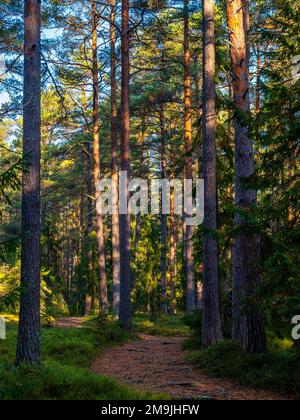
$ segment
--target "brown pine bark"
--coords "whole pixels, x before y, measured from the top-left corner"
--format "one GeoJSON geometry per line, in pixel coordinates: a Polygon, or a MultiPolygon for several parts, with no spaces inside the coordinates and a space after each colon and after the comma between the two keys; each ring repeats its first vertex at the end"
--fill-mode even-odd
{"type": "Polygon", "coordinates": [[[233,252],[233,338],[240,341],[247,352],[263,352],[266,348],[266,341],[264,319],[253,298],[261,283],[260,268],[260,239],[244,214],[250,214],[256,204],[257,192],[248,185],[254,175],[254,147],[244,118],[250,115],[249,78],[248,16],[249,10],[245,10],[242,0],[235,0],[226,2],[228,24],[230,37],[230,52],[233,82],[233,90],[235,109],[235,138],[236,160],[235,195],[235,205],[240,211],[235,214],[235,225],[240,230],[234,241],[233,252]]]}
{"type": "MultiPolygon", "coordinates": [[[[184,91],[185,95],[185,136],[186,152],[185,175],[187,180],[193,180],[193,162],[191,154],[193,149],[192,134],[192,122],[191,99],[191,86],[190,65],[191,61],[190,44],[189,12],[189,0],[184,0],[184,51],[185,73],[184,91]]],[[[187,283],[186,302],[187,312],[190,313],[196,309],[196,298],[194,268],[194,259],[193,234],[193,228],[186,223],[186,277],[187,283]]],[[[193,215],[186,213],[184,217],[188,218],[193,215]]]]}
{"type": "Polygon", "coordinates": [[[22,244],[21,267],[21,287],[19,327],[16,360],[17,366],[26,363],[38,363],[40,359],[40,229],[40,157],[41,123],[41,46],[40,38],[41,28],[41,0],[25,0],[24,5],[24,81],[23,112],[23,157],[29,159],[29,166],[23,174],[22,189],[22,244]]]}
{"type": "MultiPolygon", "coordinates": [[[[98,62],[98,36],[97,32],[98,28],[98,19],[95,0],[92,0],[92,49],[93,71],[92,69],[93,77],[93,146],[94,168],[95,203],[97,203],[100,197],[100,193],[98,188],[98,184],[101,179],[100,148],[99,121],[99,85],[98,62]]],[[[98,207],[96,204],[96,224],[97,234],[98,256],[99,282],[99,298],[100,310],[106,313],[108,306],[107,284],[106,275],[105,247],[104,243],[103,220],[102,214],[98,212],[98,207]]]]}
{"type": "Polygon", "coordinates": [[[215,0],[203,0],[203,173],[205,184],[205,210],[203,248],[203,257],[204,261],[203,272],[203,317],[202,336],[203,346],[208,347],[222,339],[220,311],[219,296],[218,257],[218,250],[217,243],[213,235],[217,228],[217,192],[216,169],[216,97],[215,74],[215,17],[214,12],[215,0]]]}
{"type": "MultiPolygon", "coordinates": [[[[122,0],[122,17],[121,40],[121,63],[122,67],[121,84],[121,163],[122,171],[127,173],[128,181],[122,192],[128,204],[129,200],[130,160],[130,99],[129,95],[130,91],[130,75],[129,42],[129,0],[122,0]]],[[[131,244],[130,214],[120,214],[120,241],[121,263],[120,298],[120,322],[125,329],[131,330],[131,244]]]]}
{"type": "Polygon", "coordinates": [[[175,308],[176,296],[175,298],[176,285],[175,283],[177,263],[176,259],[177,243],[176,238],[177,240],[177,230],[175,210],[175,199],[174,178],[175,178],[174,174],[174,170],[172,168],[170,177],[171,185],[170,210],[170,283],[169,281],[170,294],[169,313],[174,316],[175,312],[175,308]]]}
{"type": "MultiPolygon", "coordinates": [[[[91,237],[93,230],[93,204],[92,200],[93,194],[93,183],[91,165],[91,157],[90,155],[91,149],[89,141],[86,146],[85,159],[85,181],[87,194],[87,198],[86,202],[87,206],[87,223],[85,235],[85,240],[87,251],[87,267],[88,265],[87,283],[85,287],[84,293],[85,299],[83,311],[84,315],[89,315],[90,309],[90,303],[91,299],[90,294],[93,289],[93,286],[95,282],[94,273],[93,256],[95,251],[93,246],[91,242],[91,237]]],[[[86,128],[86,132],[88,135],[88,128],[86,128]]]]}
{"type": "Polygon", "coordinates": [[[118,196],[118,155],[117,151],[118,145],[118,135],[117,112],[117,93],[116,70],[116,30],[115,26],[116,14],[116,0],[110,0],[111,13],[110,14],[110,44],[111,50],[110,54],[111,72],[111,154],[112,152],[111,163],[112,180],[113,190],[113,205],[114,209],[112,217],[112,260],[113,282],[113,312],[118,318],[120,309],[120,236],[118,196]]]}
{"type": "MultiPolygon", "coordinates": [[[[167,304],[166,300],[167,296],[167,238],[168,234],[167,229],[167,215],[163,214],[162,210],[161,217],[161,253],[160,266],[161,278],[160,282],[161,294],[161,310],[163,314],[167,314],[167,304]]],[[[161,143],[161,178],[162,180],[166,179],[167,175],[167,168],[166,145],[166,126],[164,110],[164,106],[161,104],[159,114],[160,125],[161,143]]]]}

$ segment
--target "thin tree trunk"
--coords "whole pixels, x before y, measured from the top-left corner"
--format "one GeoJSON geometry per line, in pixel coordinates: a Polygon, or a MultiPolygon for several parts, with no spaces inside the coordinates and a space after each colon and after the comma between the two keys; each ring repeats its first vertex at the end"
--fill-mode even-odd
{"type": "Polygon", "coordinates": [[[85,298],[84,307],[83,309],[84,315],[89,315],[90,311],[90,303],[91,299],[89,294],[93,287],[95,281],[94,274],[93,258],[94,252],[94,247],[91,240],[91,236],[93,231],[93,202],[92,204],[93,191],[91,161],[90,151],[91,149],[89,141],[87,144],[87,150],[85,154],[85,180],[87,192],[87,224],[85,236],[85,240],[87,253],[87,264],[88,268],[87,281],[84,292],[85,298]]]}
{"type": "MultiPolygon", "coordinates": [[[[247,27],[247,18],[242,0],[227,1],[227,14],[230,37],[230,51],[233,82],[234,102],[236,110],[235,115],[236,176],[235,181],[235,206],[245,212],[250,213],[256,204],[257,192],[247,185],[253,176],[254,172],[254,151],[253,142],[249,135],[248,129],[244,121],[245,116],[249,115],[250,111],[249,82],[249,57],[247,27]]],[[[253,298],[261,283],[261,279],[259,271],[260,259],[260,239],[245,217],[240,212],[235,214],[235,224],[240,232],[235,239],[233,249],[233,338],[241,342],[245,350],[252,353],[263,352],[266,348],[266,341],[264,319],[253,298]]]]}
{"type": "Polygon", "coordinates": [[[117,118],[117,96],[116,73],[116,30],[115,26],[116,12],[116,0],[110,0],[111,9],[110,20],[110,35],[111,57],[111,150],[112,154],[111,165],[113,192],[113,207],[114,209],[112,217],[112,261],[113,283],[113,312],[118,318],[120,309],[120,235],[119,216],[118,193],[118,164],[117,160],[118,156],[117,150],[118,146],[117,131],[118,131],[117,118]]]}
{"type": "Polygon", "coordinates": [[[19,327],[16,360],[18,366],[24,363],[36,363],[40,361],[40,232],[41,228],[40,219],[40,157],[41,123],[41,47],[40,39],[41,23],[41,0],[25,0],[24,7],[24,86],[23,109],[23,156],[30,159],[28,168],[23,172],[22,193],[22,244],[21,267],[21,286],[19,327]]]}
{"type": "MultiPolygon", "coordinates": [[[[124,190],[122,193],[128,205],[129,199],[130,161],[130,99],[129,95],[130,87],[130,72],[129,49],[129,0],[122,0],[122,19],[121,42],[122,80],[121,85],[121,161],[122,171],[127,173],[127,184],[123,186],[124,190]]],[[[120,214],[120,240],[121,262],[120,304],[120,321],[123,327],[130,331],[131,327],[131,249],[130,214],[120,214]]]]}
{"type": "Polygon", "coordinates": [[[203,274],[203,324],[202,339],[204,347],[208,347],[222,339],[220,309],[218,266],[218,250],[217,243],[213,235],[217,228],[217,196],[216,173],[216,98],[215,75],[215,18],[214,14],[215,0],[203,0],[203,174],[205,182],[205,211],[203,247],[203,257],[204,261],[203,274]]]}
{"type": "Polygon", "coordinates": [[[96,10],[95,0],[92,0],[92,23],[93,27],[92,36],[93,73],[93,145],[94,167],[94,184],[95,192],[96,214],[97,241],[98,249],[99,286],[99,300],[100,310],[106,313],[108,306],[108,299],[107,290],[105,252],[103,226],[103,218],[101,213],[99,213],[97,203],[100,198],[100,192],[98,188],[98,185],[101,179],[100,150],[99,119],[99,85],[98,62],[98,38],[97,34],[98,24],[98,18],[96,10]]]}
{"type": "Polygon", "coordinates": [[[261,100],[260,91],[260,86],[261,68],[261,53],[259,45],[257,48],[257,64],[256,83],[256,113],[258,114],[260,111],[261,100]]]}
{"type": "MultiPolygon", "coordinates": [[[[166,300],[167,296],[167,215],[163,214],[162,210],[161,217],[161,253],[160,266],[161,278],[160,282],[161,292],[161,309],[163,314],[167,314],[167,304],[166,300]]],[[[161,104],[159,116],[160,122],[161,146],[161,176],[162,180],[166,179],[167,173],[166,143],[166,132],[165,121],[164,108],[161,104]]]]}
{"type": "MultiPolygon", "coordinates": [[[[185,71],[185,81],[184,85],[185,95],[185,133],[186,155],[187,153],[185,168],[186,180],[193,180],[193,162],[191,154],[193,149],[192,136],[192,123],[191,100],[191,88],[190,65],[191,60],[190,47],[189,11],[189,0],[184,0],[184,49],[185,71]]],[[[190,313],[196,309],[196,298],[194,268],[193,230],[192,226],[186,224],[186,269],[187,287],[186,300],[187,312],[190,313]]],[[[188,218],[193,215],[186,213],[184,217],[188,218]]]]}
{"type": "Polygon", "coordinates": [[[169,285],[170,289],[170,294],[169,313],[174,316],[175,312],[175,303],[176,299],[175,295],[176,283],[175,285],[176,271],[176,263],[177,263],[176,259],[177,241],[176,242],[177,231],[175,211],[175,201],[174,176],[174,172],[172,168],[170,179],[171,183],[171,187],[170,220],[170,281],[169,285]]]}

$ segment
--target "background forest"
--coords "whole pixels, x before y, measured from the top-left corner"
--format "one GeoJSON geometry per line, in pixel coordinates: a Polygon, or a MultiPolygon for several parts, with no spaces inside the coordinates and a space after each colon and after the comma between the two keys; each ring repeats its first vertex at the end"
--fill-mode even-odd
{"type": "MultiPolygon", "coordinates": [[[[289,357],[299,365],[299,346],[291,341],[292,319],[300,313],[300,210],[299,206],[300,50],[300,9],[298,0],[215,1],[204,5],[198,0],[162,1],[129,1],[129,31],[124,33],[124,1],[43,0],[41,11],[41,206],[41,312],[43,325],[52,325],[58,317],[91,316],[113,319],[120,317],[120,324],[127,330],[131,330],[131,321],[145,315],[154,323],[163,317],[176,319],[187,313],[185,320],[193,331],[193,338],[186,343],[188,348],[198,350],[223,342],[211,357],[222,357],[227,342],[229,358],[236,358],[237,347],[231,339],[239,341],[247,353],[265,353],[267,348],[292,349],[289,357]],[[100,178],[117,178],[119,170],[130,170],[132,177],[145,179],[204,178],[212,190],[206,190],[206,211],[204,224],[194,229],[185,225],[185,217],[174,214],[174,190],[171,192],[171,215],[103,216],[97,213],[95,185],[100,178]],[[212,59],[210,14],[215,11],[215,63],[212,59]],[[234,12],[242,7],[244,47],[234,12]],[[130,121],[130,144],[125,136],[130,121]],[[215,117],[215,128],[211,126],[211,111],[215,117]],[[256,163],[251,171],[251,152],[256,163]],[[126,98],[130,72],[130,95],[126,98]]],[[[30,174],[31,154],[23,152],[23,87],[24,77],[23,41],[24,31],[23,0],[0,0],[0,314],[18,314],[24,285],[20,285],[22,250],[22,174],[30,174]]],[[[209,355],[195,352],[192,359],[202,367],[214,364],[209,355]]],[[[294,375],[289,387],[282,379],[282,391],[299,392],[294,375]]],[[[276,358],[284,372],[289,375],[291,366],[276,358]]],[[[36,254],[29,241],[28,253],[36,254]]]]}

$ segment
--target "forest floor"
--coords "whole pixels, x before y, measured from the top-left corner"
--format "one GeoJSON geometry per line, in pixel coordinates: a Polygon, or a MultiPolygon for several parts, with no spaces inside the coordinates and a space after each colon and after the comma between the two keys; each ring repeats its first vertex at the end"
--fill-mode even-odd
{"type": "MultiPolygon", "coordinates": [[[[153,323],[142,317],[135,319],[134,326],[138,333],[139,340],[112,347],[94,359],[90,369],[96,374],[111,377],[126,385],[137,387],[144,391],[148,391],[160,394],[165,393],[172,398],[181,399],[236,400],[286,400],[284,396],[268,391],[254,389],[242,386],[232,381],[221,378],[217,378],[204,374],[201,369],[191,365],[186,360],[186,354],[183,350],[183,342],[189,334],[189,329],[184,325],[179,317],[159,320],[153,323]]],[[[85,318],[75,317],[58,319],[55,326],[59,328],[78,328],[87,327],[85,318]]]]}
{"type": "Polygon", "coordinates": [[[61,328],[82,328],[85,320],[85,318],[81,317],[74,317],[70,318],[65,318],[57,319],[54,325],[54,327],[61,328]]]}
{"type": "Polygon", "coordinates": [[[185,354],[182,348],[184,337],[165,337],[140,334],[140,341],[130,343],[107,350],[94,360],[91,367],[94,372],[100,375],[106,375],[114,378],[126,385],[133,385],[142,389],[158,393],[166,393],[173,398],[180,399],[238,400],[282,400],[286,398],[267,391],[249,389],[223,379],[213,378],[204,375],[201,370],[192,366],[185,361],[185,354]]]}
{"type": "Polygon", "coordinates": [[[42,330],[42,363],[37,367],[26,366],[15,370],[14,363],[18,328],[16,315],[5,315],[7,322],[7,340],[0,340],[0,400],[135,400],[172,399],[255,400],[278,400],[287,399],[283,395],[298,393],[300,372],[293,357],[285,351],[247,358],[241,350],[230,342],[225,342],[220,346],[210,351],[197,350],[193,353],[192,348],[200,348],[191,339],[191,331],[182,316],[172,317],[163,317],[151,322],[147,316],[140,315],[134,319],[133,334],[127,335],[117,323],[110,319],[104,320],[77,317],[58,319],[52,329],[44,326],[42,330]],[[279,390],[281,395],[263,389],[279,390]]]}

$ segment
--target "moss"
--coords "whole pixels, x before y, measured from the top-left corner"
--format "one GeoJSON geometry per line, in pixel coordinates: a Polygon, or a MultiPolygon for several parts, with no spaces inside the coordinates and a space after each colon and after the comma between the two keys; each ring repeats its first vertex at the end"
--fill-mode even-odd
{"type": "Polygon", "coordinates": [[[189,326],[185,325],[183,316],[164,316],[158,319],[154,322],[150,321],[147,316],[139,315],[134,320],[134,331],[139,333],[143,333],[151,335],[164,336],[180,336],[184,337],[189,335],[189,326]]]}
{"type": "Polygon", "coordinates": [[[296,394],[300,399],[300,364],[295,354],[292,350],[286,351],[278,350],[274,350],[258,355],[248,355],[244,353],[239,343],[231,341],[225,341],[215,345],[208,349],[191,352],[188,356],[188,361],[201,368],[203,372],[209,375],[232,379],[245,386],[274,391],[284,394],[296,394]]]}
{"type": "Polygon", "coordinates": [[[15,354],[17,335],[17,325],[9,323],[8,328],[7,340],[0,342],[0,400],[118,400],[159,399],[160,396],[138,390],[134,388],[122,385],[112,379],[94,374],[89,369],[92,359],[108,346],[124,341],[129,338],[115,322],[107,321],[99,327],[99,321],[88,324],[86,328],[78,329],[72,328],[68,329],[46,328],[42,329],[42,347],[43,363],[39,366],[24,366],[18,369],[13,366],[15,354]]]}

